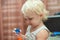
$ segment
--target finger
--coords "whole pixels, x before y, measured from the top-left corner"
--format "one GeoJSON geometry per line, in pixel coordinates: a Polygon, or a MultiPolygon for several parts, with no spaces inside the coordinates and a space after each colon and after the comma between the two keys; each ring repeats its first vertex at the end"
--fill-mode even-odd
{"type": "Polygon", "coordinates": [[[27,39],[26,35],[20,34],[21,37],[25,39],[26,37],[27,39]]]}

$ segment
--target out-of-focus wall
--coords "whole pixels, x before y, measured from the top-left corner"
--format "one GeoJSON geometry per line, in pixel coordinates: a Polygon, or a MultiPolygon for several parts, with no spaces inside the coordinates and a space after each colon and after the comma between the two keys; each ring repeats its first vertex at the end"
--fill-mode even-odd
{"type": "Polygon", "coordinates": [[[60,0],[48,0],[47,3],[47,8],[50,12],[49,15],[53,15],[58,12],[60,12],[60,0]]]}
{"type": "Polygon", "coordinates": [[[21,29],[23,32],[22,33],[24,34],[24,21],[23,16],[20,10],[22,6],[22,5],[24,2],[24,0],[1,0],[0,3],[0,40],[17,40],[16,34],[14,34],[12,30],[17,27],[21,28],[21,29]]]}
{"type": "Polygon", "coordinates": [[[1,0],[0,1],[0,40],[2,40],[1,37],[2,39],[1,30],[2,25],[1,22],[1,17],[2,19],[1,12],[1,0]]]}

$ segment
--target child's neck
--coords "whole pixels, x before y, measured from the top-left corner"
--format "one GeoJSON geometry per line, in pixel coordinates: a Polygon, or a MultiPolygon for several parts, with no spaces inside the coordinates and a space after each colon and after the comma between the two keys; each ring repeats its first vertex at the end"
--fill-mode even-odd
{"type": "Polygon", "coordinates": [[[34,27],[33,28],[32,26],[30,31],[32,32],[36,30],[44,25],[45,24],[41,23],[40,24],[34,27]]]}

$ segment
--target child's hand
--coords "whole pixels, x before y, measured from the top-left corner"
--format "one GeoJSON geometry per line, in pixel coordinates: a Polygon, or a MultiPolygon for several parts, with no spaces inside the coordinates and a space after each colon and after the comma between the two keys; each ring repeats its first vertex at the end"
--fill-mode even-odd
{"type": "Polygon", "coordinates": [[[22,38],[24,40],[26,39],[26,36],[22,34],[21,35],[21,30],[18,28],[14,28],[13,32],[14,32],[19,39],[19,37],[22,38]]]}
{"type": "Polygon", "coordinates": [[[17,40],[25,40],[26,39],[25,35],[24,35],[20,33],[19,35],[16,35],[17,40]]]}
{"type": "Polygon", "coordinates": [[[19,37],[23,39],[24,40],[26,40],[27,37],[24,35],[20,33],[20,34],[16,36],[19,37]]]}

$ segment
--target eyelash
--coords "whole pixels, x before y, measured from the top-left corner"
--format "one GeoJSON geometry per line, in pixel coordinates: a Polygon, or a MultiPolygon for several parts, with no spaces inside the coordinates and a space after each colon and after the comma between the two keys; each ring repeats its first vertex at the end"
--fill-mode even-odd
{"type": "Polygon", "coordinates": [[[29,18],[29,20],[32,20],[32,18],[29,18]]]}
{"type": "Polygon", "coordinates": [[[26,18],[25,20],[27,20],[26,18]]]}

